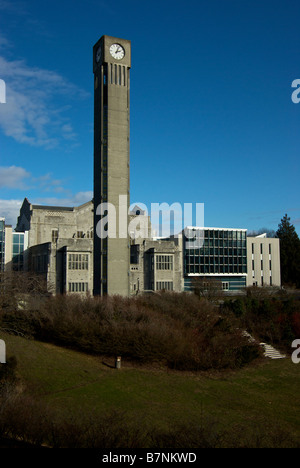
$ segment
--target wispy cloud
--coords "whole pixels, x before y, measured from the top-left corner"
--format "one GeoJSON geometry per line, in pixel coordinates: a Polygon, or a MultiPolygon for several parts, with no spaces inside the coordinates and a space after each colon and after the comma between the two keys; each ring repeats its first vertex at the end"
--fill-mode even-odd
{"type": "Polygon", "coordinates": [[[12,46],[12,45],[9,40],[0,33],[0,52],[2,49],[6,49],[6,50],[12,46]]]}
{"type": "Polygon", "coordinates": [[[48,173],[44,175],[39,177],[32,178],[32,183],[34,187],[44,192],[64,193],[69,193],[69,190],[65,188],[65,181],[61,179],[59,179],[53,178],[53,174],[52,173],[48,173]]]}
{"type": "Polygon", "coordinates": [[[14,6],[11,1],[5,0],[0,0],[0,10],[5,11],[10,11],[14,10],[14,6]]]}
{"type": "MultiPolygon", "coordinates": [[[[70,109],[70,104],[74,98],[79,99],[87,97],[88,93],[80,89],[56,72],[49,70],[28,66],[24,60],[17,60],[9,61],[0,55],[0,77],[6,81],[6,104],[0,107],[0,125],[5,135],[13,138],[18,142],[49,149],[57,146],[63,141],[76,141],[76,133],[73,128],[70,118],[67,114],[70,109]],[[60,104],[55,103],[58,97],[60,104]]],[[[1,35],[0,37],[0,50],[5,40],[1,35]]]]}
{"type": "Polygon", "coordinates": [[[22,167],[18,167],[13,165],[8,167],[0,166],[0,189],[8,189],[29,190],[37,190],[40,192],[60,194],[69,195],[71,193],[69,189],[65,188],[66,180],[54,178],[52,173],[48,173],[41,176],[35,177],[28,171],[22,167]]]}

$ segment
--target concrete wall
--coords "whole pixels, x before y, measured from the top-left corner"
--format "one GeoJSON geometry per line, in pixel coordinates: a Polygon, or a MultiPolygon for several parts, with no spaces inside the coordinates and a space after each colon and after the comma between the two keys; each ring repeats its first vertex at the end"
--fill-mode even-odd
{"type": "Polygon", "coordinates": [[[94,267],[95,275],[94,288],[95,294],[101,294],[105,292],[110,295],[117,294],[129,296],[130,246],[127,232],[129,199],[129,144],[130,104],[129,100],[130,86],[129,72],[131,64],[131,50],[130,41],[108,36],[103,36],[94,47],[94,58],[100,46],[102,53],[100,62],[94,61],[95,86],[94,97],[94,180],[95,228],[100,219],[97,215],[97,208],[103,201],[112,204],[116,211],[116,237],[109,236],[106,243],[98,239],[95,231],[94,242],[94,267]],[[119,224],[119,195],[128,197],[125,207],[125,234],[120,235],[119,224]],[[115,43],[121,44],[125,50],[125,57],[118,61],[114,59],[109,52],[110,46],[115,43]]]}
{"type": "Polygon", "coordinates": [[[281,287],[280,261],[280,243],[278,238],[270,238],[258,236],[259,237],[247,237],[247,286],[251,286],[255,285],[260,286],[274,286],[281,287]]]}
{"type": "Polygon", "coordinates": [[[12,226],[5,226],[5,267],[4,267],[6,271],[11,271],[12,269],[12,226]]]}

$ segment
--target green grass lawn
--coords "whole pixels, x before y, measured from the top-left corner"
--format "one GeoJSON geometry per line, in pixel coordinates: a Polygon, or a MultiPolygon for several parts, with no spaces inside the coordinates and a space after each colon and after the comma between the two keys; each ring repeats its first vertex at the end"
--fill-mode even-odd
{"type": "Polygon", "coordinates": [[[113,409],[125,411],[129,418],[149,427],[165,429],[181,423],[211,421],[217,423],[220,428],[240,428],[268,430],[275,427],[288,432],[300,441],[300,365],[293,364],[290,358],[278,360],[264,360],[240,370],[217,373],[192,373],[171,371],[161,368],[136,366],[128,362],[123,362],[120,371],[105,364],[114,365],[113,359],[91,356],[55,346],[6,334],[1,332],[0,338],[5,340],[7,348],[7,356],[16,356],[18,365],[17,370],[27,392],[36,397],[43,400],[62,415],[78,415],[102,413],[113,409]]]}

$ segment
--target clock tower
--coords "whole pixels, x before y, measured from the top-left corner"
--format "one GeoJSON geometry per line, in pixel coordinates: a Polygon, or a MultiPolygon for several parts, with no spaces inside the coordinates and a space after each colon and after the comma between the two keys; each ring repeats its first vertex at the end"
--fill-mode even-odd
{"type": "Polygon", "coordinates": [[[128,234],[129,182],[129,159],[130,87],[131,41],[104,35],[93,47],[94,97],[94,295],[117,294],[124,296],[129,296],[129,284],[130,250],[128,234]],[[115,220],[110,220],[107,209],[115,220]],[[104,222],[108,220],[103,231],[104,222]]]}

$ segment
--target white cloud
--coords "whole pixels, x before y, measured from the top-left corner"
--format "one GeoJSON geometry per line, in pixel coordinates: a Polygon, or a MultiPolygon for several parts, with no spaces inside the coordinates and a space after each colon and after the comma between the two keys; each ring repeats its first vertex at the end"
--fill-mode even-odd
{"type": "Polygon", "coordinates": [[[82,191],[75,194],[70,194],[64,198],[50,197],[40,197],[34,200],[29,200],[33,204],[37,204],[55,206],[68,206],[72,207],[74,206],[78,206],[92,200],[93,196],[93,191],[82,191]]]}
{"type": "Polygon", "coordinates": [[[3,167],[0,166],[0,190],[10,188],[8,189],[29,190],[38,190],[43,193],[48,192],[46,193],[64,194],[65,197],[71,197],[71,191],[65,187],[65,180],[54,178],[52,172],[41,176],[35,177],[24,168],[15,166],[3,167]]]}
{"type": "Polygon", "coordinates": [[[74,200],[74,204],[77,205],[83,204],[93,199],[93,191],[81,191],[74,195],[73,200],[74,200]]]}
{"type": "MultiPolygon", "coordinates": [[[[85,203],[91,201],[93,197],[93,191],[82,191],[65,198],[57,198],[53,197],[29,199],[29,203],[50,206],[60,206],[75,207],[85,203]]],[[[0,199],[0,217],[5,217],[6,224],[11,224],[15,228],[20,211],[22,205],[24,200],[10,199],[11,200],[4,199],[0,199]]]]}
{"type": "Polygon", "coordinates": [[[23,200],[16,200],[12,199],[10,200],[0,199],[0,217],[5,217],[5,220],[6,224],[11,224],[14,228],[16,225],[20,210],[23,200]]]}
{"type": "Polygon", "coordinates": [[[29,178],[31,174],[22,167],[11,166],[9,167],[0,167],[0,188],[12,188],[25,189],[26,187],[24,180],[29,178]]]}
{"type": "MultiPolygon", "coordinates": [[[[76,136],[69,118],[65,114],[70,108],[69,102],[74,98],[85,98],[88,94],[71,83],[54,71],[28,66],[24,60],[16,60],[10,61],[0,56],[0,77],[6,81],[6,104],[0,106],[0,125],[5,135],[13,138],[18,142],[45,148],[52,148],[58,145],[63,140],[75,140],[76,136]],[[55,105],[55,99],[59,97],[60,106],[55,105]],[[67,97],[67,105],[65,100],[67,97]]],[[[5,38],[0,35],[0,49],[3,42],[5,38]]]]}

